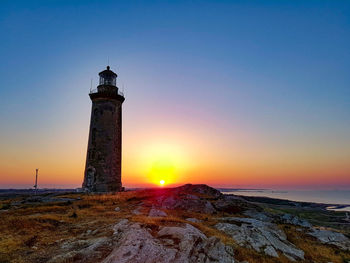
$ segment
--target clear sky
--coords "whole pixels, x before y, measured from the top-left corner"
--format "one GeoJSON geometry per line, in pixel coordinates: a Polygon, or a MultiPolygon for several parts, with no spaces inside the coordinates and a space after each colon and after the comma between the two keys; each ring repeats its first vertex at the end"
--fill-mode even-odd
{"type": "Polygon", "coordinates": [[[125,186],[147,186],[157,182],[160,173],[164,173],[166,184],[199,183],[225,187],[350,188],[350,1],[98,1],[4,1],[0,4],[0,90],[0,188],[13,187],[33,187],[35,168],[39,168],[39,183],[41,187],[80,187],[82,182],[86,155],[91,102],[88,96],[92,78],[93,86],[97,86],[98,74],[108,63],[118,75],[118,85],[127,94],[123,107],[123,182],[125,186]]]}

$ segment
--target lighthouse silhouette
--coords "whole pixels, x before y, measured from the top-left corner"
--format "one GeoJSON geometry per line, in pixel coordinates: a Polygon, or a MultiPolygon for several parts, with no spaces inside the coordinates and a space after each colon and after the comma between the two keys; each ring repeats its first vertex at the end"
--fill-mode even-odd
{"type": "Polygon", "coordinates": [[[115,192],[122,191],[121,172],[122,146],[122,104],[125,99],[123,94],[121,93],[116,85],[117,74],[110,70],[108,65],[107,69],[99,73],[99,84],[96,89],[90,91],[89,95],[92,102],[91,118],[85,169],[83,187],[84,191],[91,192],[115,192]]]}

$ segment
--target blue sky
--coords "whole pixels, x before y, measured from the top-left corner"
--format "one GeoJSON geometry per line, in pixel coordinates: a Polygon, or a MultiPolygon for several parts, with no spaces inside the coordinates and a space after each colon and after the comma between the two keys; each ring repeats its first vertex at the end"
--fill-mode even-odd
{"type": "MultiPolygon", "coordinates": [[[[98,73],[109,63],[118,74],[119,87],[124,89],[127,99],[124,108],[124,138],[131,141],[140,134],[150,132],[148,127],[169,127],[169,121],[178,128],[188,126],[208,138],[214,133],[220,135],[217,144],[212,151],[216,152],[234,141],[244,141],[240,147],[262,148],[270,157],[284,155],[287,159],[306,160],[314,166],[322,165],[325,160],[331,160],[324,174],[328,175],[335,166],[340,167],[339,182],[350,172],[350,167],[346,163],[350,156],[350,73],[350,1],[2,1],[0,9],[0,71],[1,83],[0,120],[2,124],[0,136],[0,156],[5,157],[10,152],[12,157],[3,158],[3,162],[15,164],[29,152],[38,150],[54,156],[56,147],[62,147],[61,152],[70,145],[67,141],[77,141],[77,166],[82,167],[88,132],[90,101],[88,95],[91,78],[95,87],[98,73]]],[[[247,151],[246,156],[256,160],[258,154],[247,151]]],[[[37,156],[36,162],[44,162],[43,156],[37,156]]],[[[5,177],[11,167],[0,172],[5,177]]],[[[12,176],[24,175],[26,171],[22,170],[12,176]]]]}

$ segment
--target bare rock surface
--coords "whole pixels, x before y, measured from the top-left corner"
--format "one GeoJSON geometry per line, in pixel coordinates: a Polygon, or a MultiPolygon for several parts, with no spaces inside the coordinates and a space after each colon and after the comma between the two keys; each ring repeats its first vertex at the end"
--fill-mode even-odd
{"type": "Polygon", "coordinates": [[[268,222],[272,222],[273,220],[272,216],[268,215],[267,213],[259,212],[255,210],[248,210],[243,213],[244,215],[261,221],[268,222]]]}
{"type": "Polygon", "coordinates": [[[154,206],[159,209],[180,209],[189,211],[194,212],[212,214],[216,212],[216,210],[210,202],[204,198],[199,197],[199,196],[195,194],[202,194],[211,197],[216,198],[222,194],[217,190],[204,185],[183,185],[185,186],[175,188],[170,190],[168,189],[163,192],[160,192],[155,198],[154,202],[154,206]]]}
{"type": "Polygon", "coordinates": [[[139,206],[133,210],[132,213],[135,215],[142,215],[142,210],[141,212],[142,208],[143,207],[139,206]]]}
{"type": "Polygon", "coordinates": [[[230,217],[228,218],[222,218],[223,223],[219,223],[215,225],[216,228],[228,234],[240,245],[250,247],[259,252],[263,252],[268,255],[275,257],[278,257],[277,251],[281,251],[285,256],[292,260],[304,259],[304,253],[302,250],[298,249],[291,243],[287,239],[286,234],[273,223],[265,222],[251,218],[246,218],[230,217]]]}
{"type": "Polygon", "coordinates": [[[220,191],[209,186],[204,184],[197,184],[193,185],[191,184],[187,184],[182,186],[174,188],[174,192],[185,193],[183,192],[190,193],[195,193],[205,195],[208,197],[217,198],[223,196],[220,191]]]}
{"type": "Polygon", "coordinates": [[[346,236],[341,233],[328,230],[316,229],[314,228],[309,234],[317,238],[321,243],[334,245],[342,249],[346,250],[350,250],[350,240],[346,236]]]}
{"type": "Polygon", "coordinates": [[[149,212],[148,216],[151,217],[166,217],[167,215],[167,213],[163,211],[158,209],[152,208],[149,212]]]}
{"type": "Polygon", "coordinates": [[[301,219],[299,217],[289,214],[285,214],[281,216],[280,215],[280,219],[282,223],[290,224],[307,228],[311,228],[312,226],[307,220],[301,219]]]}
{"type": "Polygon", "coordinates": [[[62,253],[53,257],[53,258],[47,262],[50,263],[70,262],[74,259],[79,259],[82,263],[86,259],[91,257],[98,258],[102,256],[99,248],[105,248],[111,246],[112,243],[110,239],[106,237],[101,237],[99,238],[95,238],[87,240],[68,240],[61,245],[62,253]]]}
{"type": "Polygon", "coordinates": [[[164,246],[155,239],[147,229],[143,228],[137,223],[130,223],[126,218],[114,226],[114,235],[116,239],[115,247],[112,252],[108,257],[103,260],[103,263],[124,263],[131,262],[135,263],[140,262],[157,262],[162,263],[169,262],[175,259],[176,251],[175,249],[166,247],[164,246]]]}
{"type": "Polygon", "coordinates": [[[232,195],[223,195],[221,196],[215,200],[213,200],[213,204],[216,210],[221,212],[232,213],[239,213],[248,210],[253,210],[256,212],[261,210],[262,209],[258,206],[254,204],[249,202],[238,196],[232,195]]]}
{"type": "Polygon", "coordinates": [[[164,209],[180,209],[189,211],[194,212],[201,212],[205,213],[210,214],[214,213],[216,211],[215,209],[210,202],[206,200],[202,200],[198,197],[194,195],[186,194],[187,195],[182,195],[180,198],[175,196],[168,196],[161,197],[157,200],[160,207],[164,209]]]}
{"type": "Polygon", "coordinates": [[[187,221],[194,223],[201,223],[202,221],[196,218],[186,218],[187,221]]]}
{"type": "Polygon", "coordinates": [[[206,185],[199,184],[199,185],[186,184],[186,185],[179,187],[154,191],[152,203],[157,209],[179,209],[199,213],[214,214],[218,212],[236,213],[244,211],[248,209],[262,210],[259,207],[239,197],[232,195],[224,195],[219,191],[206,185]]]}
{"type": "Polygon", "coordinates": [[[114,226],[114,234],[116,241],[112,252],[102,263],[139,263],[143,262],[150,263],[163,263],[168,262],[170,263],[203,262],[207,263],[212,262],[219,262],[226,263],[234,261],[232,248],[223,244],[220,240],[214,237],[207,238],[200,230],[188,224],[176,226],[168,226],[162,227],[152,235],[148,229],[144,228],[138,223],[132,223],[125,219],[114,226]]]}

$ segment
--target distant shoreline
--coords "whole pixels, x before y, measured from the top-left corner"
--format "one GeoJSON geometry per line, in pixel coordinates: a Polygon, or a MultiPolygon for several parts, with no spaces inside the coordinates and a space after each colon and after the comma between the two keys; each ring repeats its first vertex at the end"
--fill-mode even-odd
{"type": "MultiPolygon", "coordinates": [[[[254,200],[266,202],[283,203],[288,202],[289,204],[302,205],[308,204],[314,207],[316,206],[322,209],[334,211],[341,211],[350,212],[350,204],[343,202],[337,202],[331,198],[326,202],[324,200],[325,197],[318,201],[313,198],[307,197],[299,194],[302,193],[313,193],[317,194],[320,192],[325,193],[329,193],[338,192],[340,191],[322,190],[278,190],[262,188],[261,189],[241,188],[217,188],[221,193],[226,194],[232,194],[243,197],[245,199],[250,200],[254,200]],[[297,198],[293,198],[293,193],[298,193],[299,195],[297,198]]],[[[35,193],[35,189],[0,189],[0,199],[24,195],[31,195],[35,193]]],[[[42,189],[38,189],[38,194],[54,193],[77,192],[77,189],[68,189],[44,188],[42,189]]],[[[345,194],[349,194],[349,198],[346,200],[350,200],[350,190],[341,190],[340,192],[345,192],[345,194]]],[[[128,188],[125,190],[133,190],[144,189],[146,188],[128,188]]]]}
{"type": "Polygon", "coordinates": [[[224,194],[232,194],[243,197],[245,199],[253,199],[266,202],[269,202],[268,199],[274,200],[274,203],[279,200],[279,203],[288,204],[286,203],[304,206],[312,205],[313,207],[317,206],[320,208],[329,210],[334,211],[339,211],[350,212],[350,203],[346,200],[350,200],[350,190],[333,191],[331,190],[285,190],[261,189],[235,189],[219,188],[220,192],[224,194]]]}

